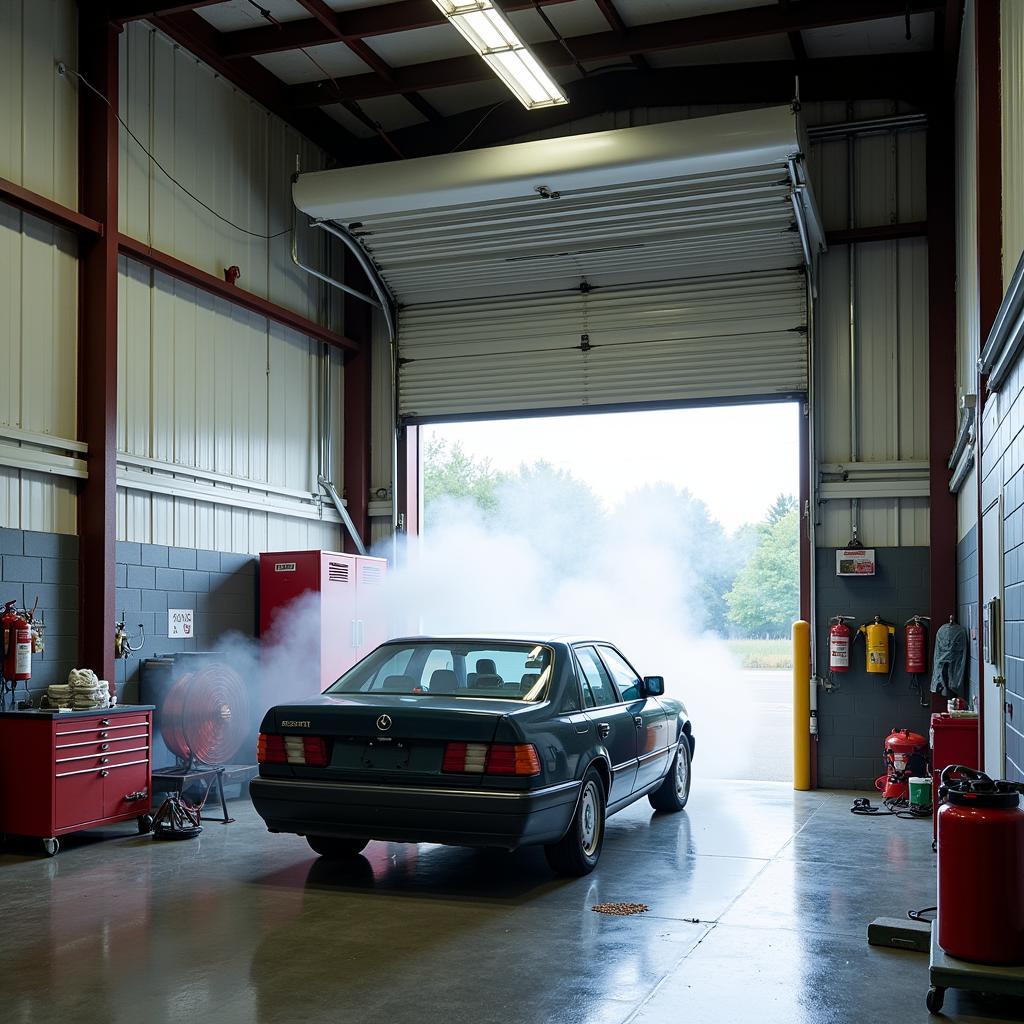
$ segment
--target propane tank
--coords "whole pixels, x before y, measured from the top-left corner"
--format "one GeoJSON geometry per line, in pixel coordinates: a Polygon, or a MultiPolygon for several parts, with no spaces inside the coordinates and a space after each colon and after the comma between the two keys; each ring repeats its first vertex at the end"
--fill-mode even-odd
{"type": "Polygon", "coordinates": [[[829,673],[845,673],[849,671],[852,630],[846,623],[847,620],[852,621],[854,617],[846,615],[835,615],[829,621],[833,624],[829,631],[829,673]]]}
{"type": "Polygon", "coordinates": [[[884,622],[876,615],[871,623],[860,626],[858,632],[864,633],[866,638],[866,671],[870,674],[887,674],[891,673],[890,641],[895,635],[895,626],[884,622]]]}
{"type": "Polygon", "coordinates": [[[926,738],[905,728],[898,730],[894,729],[885,739],[883,753],[886,772],[875,781],[876,790],[882,791],[884,800],[908,799],[908,781],[910,777],[926,774],[928,762],[927,752],[928,746],[926,738]]]}
{"type": "Polygon", "coordinates": [[[14,610],[17,601],[6,602],[0,623],[3,639],[3,676],[10,682],[26,680],[31,679],[31,650],[32,642],[30,624],[14,610]]]}
{"type": "Polygon", "coordinates": [[[905,671],[911,675],[924,675],[927,671],[927,628],[922,624],[930,619],[926,616],[915,615],[905,623],[904,642],[905,671]]]}
{"type": "Polygon", "coordinates": [[[938,886],[937,926],[939,944],[948,955],[964,960],[996,965],[1024,965],[1024,852],[1024,815],[1017,786],[1004,781],[993,781],[986,774],[960,765],[951,765],[942,770],[939,793],[942,803],[937,814],[938,886]]]}

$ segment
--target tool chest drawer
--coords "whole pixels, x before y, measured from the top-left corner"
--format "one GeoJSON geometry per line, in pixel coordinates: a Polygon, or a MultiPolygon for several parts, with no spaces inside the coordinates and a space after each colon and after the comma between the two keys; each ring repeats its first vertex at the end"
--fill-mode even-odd
{"type": "Polygon", "coordinates": [[[54,837],[70,832],[134,818],[142,819],[150,810],[152,707],[126,707],[98,713],[25,711],[0,713],[0,832],[42,838],[49,853],[58,847],[54,837]]]}

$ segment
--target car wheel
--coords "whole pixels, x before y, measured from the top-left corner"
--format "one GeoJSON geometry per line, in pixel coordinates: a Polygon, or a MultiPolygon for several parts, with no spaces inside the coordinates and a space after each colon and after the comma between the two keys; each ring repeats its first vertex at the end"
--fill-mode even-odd
{"type": "Polygon", "coordinates": [[[545,853],[549,864],[559,875],[582,876],[590,873],[598,863],[604,839],[606,794],[602,780],[596,769],[589,768],[583,778],[580,796],[572,821],[565,835],[558,842],[545,846],[545,853]]]}
{"type": "Polygon", "coordinates": [[[306,836],[307,842],[314,852],[323,857],[331,859],[341,859],[354,856],[364,849],[369,840],[319,836],[306,836]]]}
{"type": "Polygon", "coordinates": [[[668,772],[660,786],[648,795],[649,802],[654,809],[666,812],[678,812],[684,808],[688,800],[691,779],[689,742],[684,734],[680,739],[675,756],[668,772]]]}

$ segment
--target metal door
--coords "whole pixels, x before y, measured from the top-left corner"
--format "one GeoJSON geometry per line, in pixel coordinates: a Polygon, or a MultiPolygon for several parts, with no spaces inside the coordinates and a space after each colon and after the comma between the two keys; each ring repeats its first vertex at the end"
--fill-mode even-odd
{"type": "Polygon", "coordinates": [[[1003,652],[1002,574],[1003,556],[1003,501],[1001,496],[984,511],[982,522],[982,582],[983,604],[981,611],[983,635],[982,677],[983,699],[983,769],[993,777],[1002,777],[1004,773],[1005,743],[1005,688],[1003,652]]]}

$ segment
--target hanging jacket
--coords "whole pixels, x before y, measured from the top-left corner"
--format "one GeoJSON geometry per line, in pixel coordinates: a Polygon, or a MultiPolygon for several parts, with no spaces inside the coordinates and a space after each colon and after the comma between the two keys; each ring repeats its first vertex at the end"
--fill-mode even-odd
{"type": "Polygon", "coordinates": [[[966,683],[969,660],[968,649],[968,630],[958,623],[949,623],[940,627],[936,633],[933,663],[931,690],[944,698],[959,697],[966,698],[966,683]]]}

